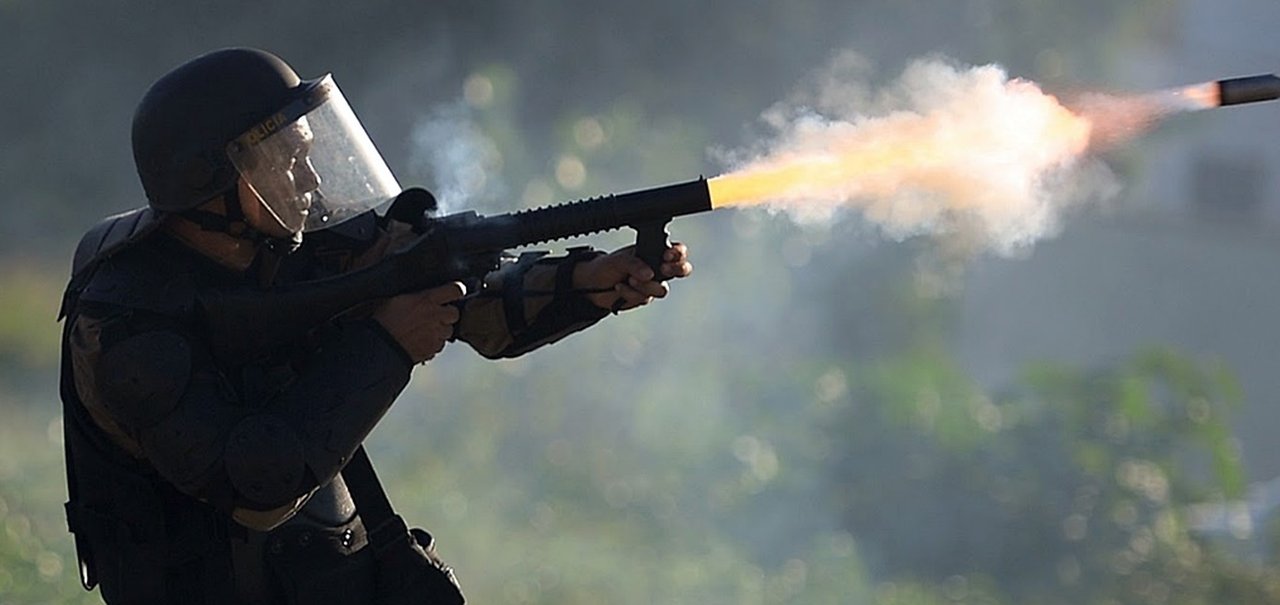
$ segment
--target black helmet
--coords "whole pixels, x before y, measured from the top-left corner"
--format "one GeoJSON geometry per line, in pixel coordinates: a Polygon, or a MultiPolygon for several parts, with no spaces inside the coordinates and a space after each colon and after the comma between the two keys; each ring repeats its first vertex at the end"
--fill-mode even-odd
{"type": "Polygon", "coordinates": [[[140,103],[133,121],[133,146],[136,165],[151,207],[163,212],[186,212],[230,190],[242,179],[283,229],[295,233],[331,227],[391,200],[401,189],[330,75],[304,81],[279,57],[256,49],[226,49],[203,55],[175,69],[155,83],[140,103]]]}
{"type": "Polygon", "coordinates": [[[226,144],[305,93],[306,87],[292,68],[276,55],[260,50],[233,47],[208,53],[179,66],[152,85],[137,107],[132,125],[132,143],[136,167],[151,207],[159,211],[179,212],[191,209],[232,188],[237,181],[237,172],[226,154],[226,144]]]}

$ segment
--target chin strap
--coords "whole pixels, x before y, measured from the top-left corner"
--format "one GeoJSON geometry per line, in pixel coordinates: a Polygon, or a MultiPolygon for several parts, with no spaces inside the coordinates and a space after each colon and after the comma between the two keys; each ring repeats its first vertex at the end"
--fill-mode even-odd
{"type": "Polygon", "coordinates": [[[250,271],[258,277],[259,285],[265,288],[273,284],[282,259],[296,251],[301,245],[303,236],[301,232],[294,233],[288,238],[273,237],[255,228],[246,222],[237,189],[233,188],[222,194],[223,206],[222,214],[196,208],[183,212],[181,216],[199,226],[202,230],[220,232],[255,243],[256,254],[250,265],[250,271]]]}
{"type": "Polygon", "coordinates": [[[202,230],[221,232],[259,244],[259,250],[266,250],[279,257],[286,256],[297,250],[302,242],[302,232],[295,233],[287,238],[273,237],[249,225],[245,218],[237,189],[233,187],[222,194],[223,213],[211,212],[197,208],[182,212],[181,216],[199,226],[202,230]]]}

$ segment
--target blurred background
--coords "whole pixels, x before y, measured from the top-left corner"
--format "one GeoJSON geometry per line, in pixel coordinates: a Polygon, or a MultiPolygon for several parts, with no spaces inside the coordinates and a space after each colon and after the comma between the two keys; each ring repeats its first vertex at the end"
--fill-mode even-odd
{"type": "MultiPolygon", "coordinates": [[[[475,603],[1199,604],[1279,602],[1280,410],[1280,319],[1280,106],[1273,103],[1181,116],[1103,158],[1123,183],[1119,198],[1070,216],[1057,236],[1011,258],[955,257],[944,240],[889,241],[853,216],[804,228],[766,213],[741,210],[677,220],[672,234],[691,245],[698,274],[674,286],[671,298],[516,361],[487,362],[459,343],[421,369],[368,446],[402,515],[433,532],[475,603]]],[[[491,213],[719,174],[716,150],[750,145],[760,131],[759,115],[842,51],[857,52],[888,82],[914,57],[942,54],[964,64],[997,63],[1053,92],[1142,90],[1280,70],[1280,5],[1272,0],[822,0],[607,3],[566,0],[167,3],[138,1],[0,0],[0,500],[0,604],[97,602],[79,588],[64,518],[55,310],[78,236],[104,216],[144,204],[128,148],[132,108],[152,81],[187,58],[218,47],[249,44],[277,52],[307,78],[331,71],[403,184],[432,187],[451,208],[491,213]]],[[[625,233],[590,238],[604,248],[628,243],[625,233]]]]}

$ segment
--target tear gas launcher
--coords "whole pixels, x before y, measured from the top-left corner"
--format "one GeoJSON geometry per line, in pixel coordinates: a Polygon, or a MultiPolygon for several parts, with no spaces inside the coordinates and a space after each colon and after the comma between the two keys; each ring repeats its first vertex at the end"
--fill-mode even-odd
{"type": "Polygon", "coordinates": [[[488,217],[470,211],[439,217],[424,216],[423,211],[434,207],[434,199],[426,190],[414,188],[400,193],[389,212],[413,214],[417,238],[369,267],[329,278],[260,289],[251,288],[212,290],[198,294],[198,311],[216,335],[214,354],[227,360],[280,346],[330,319],[370,301],[459,281],[472,282],[497,269],[504,250],[626,227],[636,230],[636,254],[658,272],[664,251],[669,247],[667,225],[673,217],[709,211],[713,208],[706,178],[694,181],[488,217]]]}

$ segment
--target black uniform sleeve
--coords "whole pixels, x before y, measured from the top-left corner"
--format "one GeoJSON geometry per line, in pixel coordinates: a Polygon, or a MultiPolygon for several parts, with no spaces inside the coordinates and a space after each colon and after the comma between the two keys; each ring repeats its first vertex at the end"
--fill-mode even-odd
{"type": "Polygon", "coordinates": [[[275,389],[249,401],[214,364],[206,344],[172,319],[131,309],[107,309],[77,317],[71,340],[77,388],[94,421],[128,451],[147,460],[159,474],[183,492],[226,510],[279,511],[267,524],[282,522],[314,488],[333,479],[407,383],[413,364],[378,323],[367,318],[325,328],[292,367],[297,369],[275,389]]]}

